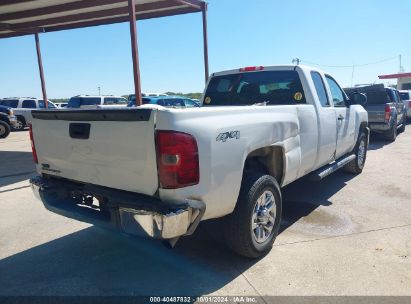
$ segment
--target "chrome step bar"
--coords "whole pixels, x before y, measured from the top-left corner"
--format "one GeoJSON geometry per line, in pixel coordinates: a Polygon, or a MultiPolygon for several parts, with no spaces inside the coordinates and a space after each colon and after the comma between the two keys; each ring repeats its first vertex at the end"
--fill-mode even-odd
{"type": "Polygon", "coordinates": [[[355,154],[351,154],[351,155],[346,156],[332,163],[313,172],[309,177],[310,180],[317,181],[321,180],[325,177],[333,173],[355,159],[355,154]]]}

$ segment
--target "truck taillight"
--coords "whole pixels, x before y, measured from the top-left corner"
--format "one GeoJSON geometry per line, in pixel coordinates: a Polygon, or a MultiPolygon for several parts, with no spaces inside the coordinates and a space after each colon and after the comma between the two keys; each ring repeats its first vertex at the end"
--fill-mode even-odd
{"type": "Polygon", "coordinates": [[[391,107],[389,105],[385,105],[385,120],[387,123],[390,119],[391,115],[391,107]]]}
{"type": "Polygon", "coordinates": [[[185,133],[174,131],[160,131],[162,130],[156,132],[156,146],[157,158],[158,174],[161,188],[170,189],[175,189],[197,184],[199,183],[199,162],[197,142],[193,136],[185,133]]]}
{"type": "Polygon", "coordinates": [[[36,150],[34,140],[32,126],[30,123],[29,128],[29,135],[31,143],[32,153],[34,161],[37,165],[38,162],[38,159],[36,150]]]}

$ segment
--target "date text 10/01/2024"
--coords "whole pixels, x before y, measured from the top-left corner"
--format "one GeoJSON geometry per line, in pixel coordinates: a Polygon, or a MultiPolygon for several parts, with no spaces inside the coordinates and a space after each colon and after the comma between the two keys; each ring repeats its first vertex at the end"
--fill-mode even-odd
{"type": "Polygon", "coordinates": [[[256,297],[240,296],[230,296],[232,297],[224,296],[200,296],[196,297],[186,296],[176,296],[170,297],[165,296],[161,297],[150,297],[150,303],[190,303],[194,302],[203,303],[256,303],[257,301],[256,297]]]}

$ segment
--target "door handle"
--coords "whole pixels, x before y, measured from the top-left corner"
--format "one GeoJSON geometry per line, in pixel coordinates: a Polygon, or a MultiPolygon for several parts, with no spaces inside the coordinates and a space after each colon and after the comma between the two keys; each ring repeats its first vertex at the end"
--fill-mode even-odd
{"type": "Polygon", "coordinates": [[[91,125],[87,123],[70,123],[69,128],[69,133],[71,138],[80,139],[89,139],[90,133],[90,129],[91,125]]]}
{"type": "Polygon", "coordinates": [[[340,121],[344,120],[344,116],[343,116],[340,114],[337,119],[340,121]]]}

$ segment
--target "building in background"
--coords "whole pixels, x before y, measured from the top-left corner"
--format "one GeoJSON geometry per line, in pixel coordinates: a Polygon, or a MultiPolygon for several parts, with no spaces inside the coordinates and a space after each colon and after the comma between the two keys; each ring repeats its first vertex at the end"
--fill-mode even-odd
{"type": "Polygon", "coordinates": [[[400,90],[411,90],[411,73],[399,73],[397,74],[381,75],[380,74],[379,79],[397,79],[397,89],[400,90]]]}

